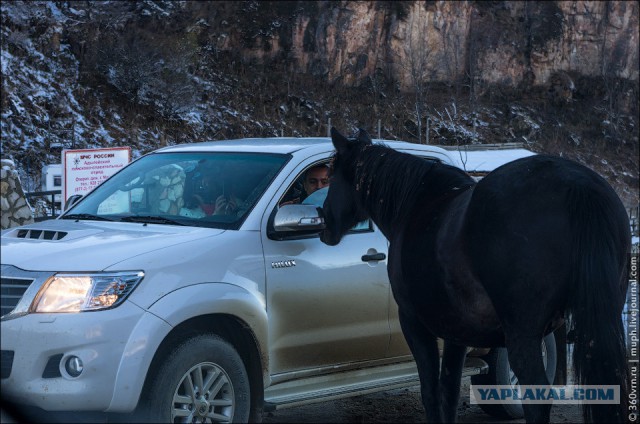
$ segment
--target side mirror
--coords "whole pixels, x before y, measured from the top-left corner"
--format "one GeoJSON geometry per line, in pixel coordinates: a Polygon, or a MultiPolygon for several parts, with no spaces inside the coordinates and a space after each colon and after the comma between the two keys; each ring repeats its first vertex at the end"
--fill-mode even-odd
{"type": "Polygon", "coordinates": [[[84,196],[77,194],[71,196],[66,200],[64,208],[64,211],[66,211],[76,204],[77,204],[79,200],[84,196]]]}
{"type": "Polygon", "coordinates": [[[305,231],[307,232],[320,231],[325,228],[324,219],[321,215],[320,208],[313,205],[306,205],[296,204],[294,205],[285,205],[280,207],[276,213],[274,219],[273,224],[275,232],[300,232],[305,231]]]}

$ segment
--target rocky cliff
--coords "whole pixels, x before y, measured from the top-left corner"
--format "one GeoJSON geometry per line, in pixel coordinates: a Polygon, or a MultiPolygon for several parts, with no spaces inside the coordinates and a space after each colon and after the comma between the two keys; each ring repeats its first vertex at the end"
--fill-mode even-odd
{"type": "Polygon", "coordinates": [[[140,0],[133,2],[111,1],[6,1],[1,3],[2,90],[1,107],[2,155],[14,160],[28,191],[37,188],[41,164],[59,162],[60,149],[125,145],[132,146],[134,157],[164,144],[249,136],[325,136],[329,122],[347,132],[362,127],[383,138],[447,145],[511,142],[524,142],[532,150],[569,156],[596,169],[613,183],[629,205],[638,200],[638,2],[616,1],[199,1],[140,0]]]}
{"type": "Polygon", "coordinates": [[[638,2],[573,1],[523,2],[502,1],[350,2],[265,2],[239,4],[233,16],[211,12],[215,4],[189,4],[184,7],[192,13],[202,13],[204,20],[199,23],[199,34],[219,50],[240,50],[241,56],[267,62],[285,59],[293,63],[295,70],[325,78],[330,82],[340,81],[346,84],[360,84],[380,68],[409,91],[414,87],[411,65],[420,65],[425,76],[434,81],[451,81],[468,78],[470,73],[484,83],[514,86],[547,85],[552,75],[561,72],[571,72],[591,76],[599,76],[605,73],[632,80],[638,80],[638,2]]]}

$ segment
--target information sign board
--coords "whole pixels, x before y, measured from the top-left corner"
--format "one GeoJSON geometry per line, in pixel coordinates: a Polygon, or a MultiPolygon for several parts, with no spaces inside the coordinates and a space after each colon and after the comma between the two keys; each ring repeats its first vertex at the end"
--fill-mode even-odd
{"type": "Polygon", "coordinates": [[[63,170],[63,203],[69,196],[78,194],[85,195],[111,176],[129,163],[131,159],[131,147],[115,147],[113,148],[64,150],[62,154],[63,170]]]}

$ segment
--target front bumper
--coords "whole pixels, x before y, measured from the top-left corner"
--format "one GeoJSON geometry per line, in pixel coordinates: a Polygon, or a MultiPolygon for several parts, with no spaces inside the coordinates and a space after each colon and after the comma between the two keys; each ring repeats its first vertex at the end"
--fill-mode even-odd
{"type": "Polygon", "coordinates": [[[67,410],[128,412],[135,408],[150,362],[159,342],[171,329],[167,323],[126,300],[122,305],[111,310],[65,314],[32,314],[0,322],[0,330],[3,359],[11,356],[5,352],[14,352],[12,364],[2,363],[4,370],[0,386],[3,398],[20,404],[33,405],[48,411],[63,411],[67,410]],[[65,369],[65,362],[73,354],[82,360],[84,369],[78,377],[71,377],[65,369]]]}

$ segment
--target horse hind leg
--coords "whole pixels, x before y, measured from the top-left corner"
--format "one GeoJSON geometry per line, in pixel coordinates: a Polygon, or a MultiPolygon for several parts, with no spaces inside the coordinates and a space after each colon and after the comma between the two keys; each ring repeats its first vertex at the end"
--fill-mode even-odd
{"type": "MultiPolygon", "coordinates": [[[[520,385],[530,386],[531,385],[548,385],[553,384],[547,378],[542,356],[541,343],[541,337],[518,335],[510,338],[508,334],[506,342],[509,361],[510,365],[516,376],[520,385]]],[[[550,419],[551,403],[537,404],[523,403],[523,407],[526,423],[548,423],[550,419]]]]}
{"type": "Polygon", "coordinates": [[[432,334],[413,316],[409,316],[400,310],[399,313],[399,319],[405,339],[412,353],[417,366],[420,382],[422,402],[425,410],[426,422],[432,422],[437,423],[444,422],[441,411],[438,378],[439,380],[439,354],[437,344],[437,338],[432,334]]]}
{"type": "Polygon", "coordinates": [[[442,361],[440,373],[440,401],[442,416],[445,422],[451,423],[457,421],[457,409],[460,393],[462,368],[463,368],[466,355],[466,346],[461,346],[445,341],[442,361]]]}

